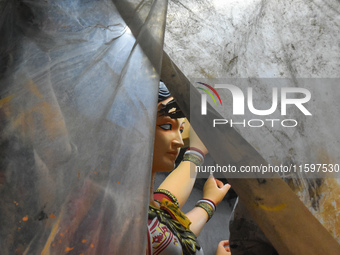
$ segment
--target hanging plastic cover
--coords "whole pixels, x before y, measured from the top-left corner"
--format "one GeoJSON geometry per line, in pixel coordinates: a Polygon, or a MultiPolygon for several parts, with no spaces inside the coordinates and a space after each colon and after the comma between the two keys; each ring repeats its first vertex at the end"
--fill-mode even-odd
{"type": "Polygon", "coordinates": [[[0,74],[1,164],[0,173],[0,250],[3,255],[14,254],[142,254],[145,248],[147,211],[159,75],[162,52],[167,1],[120,1],[120,5],[125,3],[134,9],[133,16],[144,21],[136,40],[122,19],[113,2],[108,0],[65,1],[28,1],[2,0],[0,4],[0,55],[1,59],[0,74]],[[148,58],[144,53],[148,47],[148,58]],[[142,40],[143,48],[138,44],[142,40]]]}

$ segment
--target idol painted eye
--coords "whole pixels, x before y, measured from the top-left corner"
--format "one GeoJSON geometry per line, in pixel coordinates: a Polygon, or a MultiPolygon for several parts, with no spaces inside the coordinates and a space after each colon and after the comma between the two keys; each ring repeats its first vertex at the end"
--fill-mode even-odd
{"type": "Polygon", "coordinates": [[[172,124],[168,123],[167,124],[157,125],[164,130],[172,130],[172,124]]]}
{"type": "Polygon", "coordinates": [[[184,129],[180,129],[180,130],[181,135],[184,131],[184,129]]]}

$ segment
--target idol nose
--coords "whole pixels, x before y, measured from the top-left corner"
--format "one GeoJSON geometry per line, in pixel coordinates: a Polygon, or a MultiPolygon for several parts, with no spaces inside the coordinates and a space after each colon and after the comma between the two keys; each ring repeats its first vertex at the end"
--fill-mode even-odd
{"type": "Polygon", "coordinates": [[[180,148],[184,146],[184,144],[181,133],[179,132],[181,131],[177,132],[176,136],[173,140],[173,144],[176,148],[180,148]]]}

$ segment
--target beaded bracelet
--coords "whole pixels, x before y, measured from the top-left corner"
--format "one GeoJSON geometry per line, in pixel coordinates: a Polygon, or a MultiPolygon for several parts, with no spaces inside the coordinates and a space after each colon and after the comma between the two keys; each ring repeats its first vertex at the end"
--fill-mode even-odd
{"type": "Polygon", "coordinates": [[[203,152],[197,148],[195,147],[189,147],[185,153],[184,154],[183,161],[190,161],[194,163],[195,165],[199,166],[203,164],[204,162],[204,158],[205,156],[203,152]]]}
{"type": "Polygon", "coordinates": [[[214,211],[210,205],[211,204],[209,204],[205,202],[197,202],[195,206],[195,207],[199,207],[203,209],[207,212],[208,216],[208,218],[207,222],[211,219],[214,213],[214,211]]]}
{"type": "Polygon", "coordinates": [[[198,156],[201,160],[205,160],[204,159],[203,155],[196,151],[192,150],[187,150],[184,155],[186,154],[190,154],[198,156]]]}
{"type": "Polygon", "coordinates": [[[204,157],[205,157],[205,154],[199,149],[195,147],[188,147],[187,151],[188,150],[195,151],[199,153],[204,157]]]}
{"type": "Polygon", "coordinates": [[[205,199],[204,198],[200,199],[197,203],[204,202],[210,205],[215,213],[216,209],[216,205],[212,200],[208,199],[205,199]]]}
{"type": "Polygon", "coordinates": [[[197,166],[198,166],[202,165],[204,161],[203,160],[203,159],[196,155],[189,153],[185,154],[183,157],[183,161],[190,161],[196,165],[197,166]]]}
{"type": "Polygon", "coordinates": [[[188,147],[185,153],[192,153],[199,156],[200,157],[204,160],[205,156],[205,154],[199,149],[195,147],[188,147]]]}

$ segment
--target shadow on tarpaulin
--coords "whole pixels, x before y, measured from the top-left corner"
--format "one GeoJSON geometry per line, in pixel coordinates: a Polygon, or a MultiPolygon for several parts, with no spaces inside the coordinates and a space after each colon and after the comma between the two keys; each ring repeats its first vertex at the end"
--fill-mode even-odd
{"type": "Polygon", "coordinates": [[[24,1],[2,0],[0,4],[0,31],[1,35],[0,50],[1,63],[0,76],[1,83],[0,102],[1,133],[0,202],[0,254],[139,254],[146,242],[144,233],[146,224],[149,186],[159,75],[163,44],[166,4],[155,1],[150,5],[137,0],[128,2],[135,7],[135,16],[144,17],[144,23],[136,40],[122,19],[113,2],[108,0],[69,1],[24,1]],[[139,44],[140,39],[146,46],[149,38],[142,35],[151,27],[154,34],[152,49],[146,57],[139,44]],[[150,62],[150,52],[153,57],[150,62]]]}

